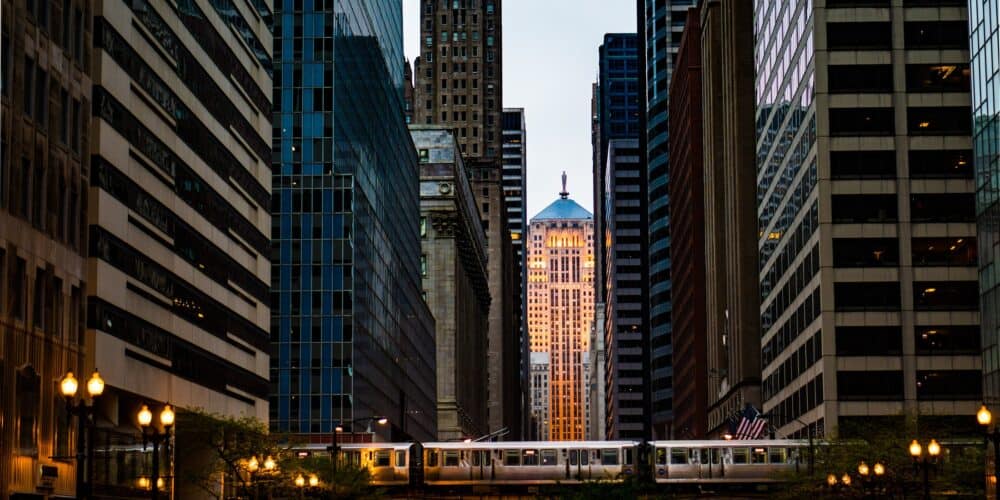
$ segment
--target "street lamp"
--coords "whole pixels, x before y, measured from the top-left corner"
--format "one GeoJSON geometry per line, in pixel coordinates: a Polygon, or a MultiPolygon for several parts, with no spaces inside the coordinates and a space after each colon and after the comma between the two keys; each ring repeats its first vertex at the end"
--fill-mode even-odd
{"type": "Polygon", "coordinates": [[[857,467],[862,490],[870,490],[873,495],[879,494],[878,482],[885,473],[885,466],[880,462],[876,461],[874,465],[870,467],[865,461],[861,461],[857,467]]]}
{"type": "MultiPolygon", "coordinates": [[[[342,433],[344,430],[343,424],[338,423],[334,428],[332,435],[332,444],[327,448],[331,456],[332,470],[335,478],[337,470],[338,457],[337,452],[339,451],[338,440],[338,433],[342,433]]],[[[353,433],[353,424],[361,422],[367,422],[368,424],[366,432],[371,433],[372,431],[371,423],[374,422],[381,426],[387,425],[389,421],[387,417],[383,416],[373,416],[369,417],[362,417],[350,421],[353,433]]]]}
{"type": "Polygon", "coordinates": [[[978,423],[984,427],[984,444],[988,445],[989,442],[992,442],[994,446],[993,462],[994,466],[993,484],[995,484],[996,478],[1000,478],[1000,426],[994,426],[992,431],[989,430],[992,422],[992,415],[989,409],[983,404],[976,415],[978,423]]]}
{"type": "Polygon", "coordinates": [[[914,468],[922,470],[924,491],[924,500],[930,500],[929,470],[935,465],[937,456],[940,454],[941,450],[940,446],[934,438],[930,442],[927,446],[927,455],[923,455],[922,445],[915,439],[909,444],[909,453],[913,458],[914,464],[914,468]]]}
{"type": "Polygon", "coordinates": [[[74,399],[80,384],[71,370],[66,373],[60,383],[60,391],[66,402],[66,408],[69,415],[77,417],[76,474],[76,498],[83,498],[90,495],[90,474],[85,474],[86,469],[92,472],[93,467],[92,460],[88,461],[88,457],[92,457],[93,439],[92,430],[96,423],[94,414],[97,398],[103,394],[105,384],[96,368],[87,384],[87,392],[93,402],[89,406],[83,397],[78,400],[74,399]],[[86,440],[85,435],[90,430],[90,437],[86,440]]]}
{"type": "Polygon", "coordinates": [[[168,448],[172,429],[175,422],[175,413],[170,404],[166,404],[159,414],[159,422],[163,429],[162,431],[152,426],[153,414],[148,405],[143,404],[136,417],[142,432],[144,451],[148,444],[152,444],[152,474],[149,482],[152,493],[151,497],[155,500],[159,497],[159,490],[164,486],[165,482],[160,476],[159,449],[161,443],[168,448]]]}

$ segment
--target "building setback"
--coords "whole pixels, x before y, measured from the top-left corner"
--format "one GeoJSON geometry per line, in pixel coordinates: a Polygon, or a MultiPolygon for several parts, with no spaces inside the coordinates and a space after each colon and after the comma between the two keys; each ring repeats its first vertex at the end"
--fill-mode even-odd
{"type": "Polygon", "coordinates": [[[438,439],[444,441],[478,437],[487,433],[487,323],[490,301],[486,272],[486,245],[478,211],[462,158],[451,131],[436,126],[410,125],[410,131],[420,159],[420,229],[422,241],[421,270],[425,299],[435,319],[437,382],[437,403],[438,439]]]}
{"type": "Polygon", "coordinates": [[[524,108],[503,108],[502,181],[504,193],[504,201],[513,252],[512,262],[517,269],[517,277],[515,285],[512,289],[520,353],[518,360],[521,372],[521,387],[525,389],[521,393],[521,427],[527,434],[530,424],[530,353],[527,326],[527,271],[524,244],[527,222],[525,193],[527,177],[526,148],[526,124],[524,108]]]}
{"type": "Polygon", "coordinates": [[[706,429],[706,401],[708,393],[707,382],[705,324],[705,191],[702,160],[701,32],[697,8],[691,8],[688,13],[686,26],[681,39],[670,87],[669,110],[671,165],[671,180],[669,194],[673,208],[671,212],[671,261],[674,271],[672,279],[673,324],[674,415],[672,435],[684,439],[704,439],[706,429]]]}
{"type": "Polygon", "coordinates": [[[968,27],[965,8],[948,1],[911,3],[875,2],[863,10],[833,4],[813,10],[813,1],[758,1],[755,6],[758,211],[764,412],[771,413],[779,436],[851,432],[861,426],[897,422],[903,412],[957,429],[975,427],[973,416],[982,399],[975,219],[970,135],[968,27]]]}
{"type": "Polygon", "coordinates": [[[538,389],[540,381],[533,380],[533,395],[548,393],[548,400],[541,405],[536,399],[532,403],[536,418],[541,420],[539,440],[583,440],[587,432],[588,404],[587,354],[593,318],[593,219],[591,214],[567,196],[564,173],[561,196],[531,219],[528,236],[529,275],[528,280],[528,321],[532,355],[533,372],[539,372],[542,358],[536,354],[547,354],[549,374],[547,388],[538,389]]]}
{"type": "Polygon", "coordinates": [[[646,437],[665,438],[670,436],[673,403],[672,368],[670,257],[668,119],[668,88],[681,34],[685,25],[688,8],[696,4],[695,0],[645,0],[639,5],[641,33],[644,37],[644,61],[640,66],[644,68],[645,79],[644,98],[645,137],[648,190],[647,194],[648,232],[648,305],[650,345],[650,374],[649,387],[651,403],[652,434],[646,437]]]}
{"type": "Polygon", "coordinates": [[[91,61],[92,11],[89,2],[29,3],[4,0],[0,5],[2,29],[0,79],[0,287],[0,495],[4,498],[35,494],[40,467],[53,467],[58,472],[50,494],[69,496],[74,494],[75,465],[71,462],[50,458],[75,454],[76,435],[66,423],[67,415],[54,382],[71,370],[84,385],[95,366],[84,354],[93,352],[93,345],[85,349],[85,311],[88,202],[87,193],[91,168],[91,61]]]}
{"type": "Polygon", "coordinates": [[[708,404],[707,431],[711,437],[719,437],[729,431],[727,420],[748,403],[760,410],[760,304],[757,238],[757,179],[755,163],[753,56],[753,13],[751,3],[710,0],[701,4],[701,46],[705,207],[704,222],[705,254],[706,320],[708,404]]]}
{"type": "Polygon", "coordinates": [[[515,317],[516,305],[520,300],[512,300],[518,280],[518,270],[513,261],[502,177],[502,32],[501,0],[460,0],[449,2],[425,0],[421,3],[420,55],[415,61],[414,123],[435,124],[453,129],[463,155],[466,159],[487,237],[491,305],[489,347],[489,396],[490,432],[507,429],[510,439],[520,439],[527,416],[523,406],[526,388],[521,357],[520,326],[515,317]]]}
{"type": "Polygon", "coordinates": [[[338,423],[349,433],[364,430],[366,423],[355,429],[352,420],[383,415],[390,425],[372,427],[379,440],[432,439],[437,438],[434,320],[421,295],[419,214],[420,210],[418,157],[404,119],[404,59],[402,53],[402,9],[400,0],[345,0],[321,4],[305,3],[306,11],[277,10],[274,23],[275,47],[281,47],[276,63],[273,186],[273,288],[271,388],[271,429],[306,436],[312,440],[327,440],[338,423]],[[311,49],[301,52],[293,48],[303,44],[311,49]]]}

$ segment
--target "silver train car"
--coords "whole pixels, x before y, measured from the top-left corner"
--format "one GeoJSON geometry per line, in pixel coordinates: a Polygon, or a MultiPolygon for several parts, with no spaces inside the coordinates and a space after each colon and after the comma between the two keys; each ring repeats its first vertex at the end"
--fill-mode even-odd
{"type": "MultiPolygon", "coordinates": [[[[702,440],[698,441],[592,441],[375,443],[339,445],[340,462],[352,464],[370,470],[373,485],[385,487],[429,487],[571,484],[594,480],[617,481],[641,474],[649,474],[657,484],[725,484],[778,482],[784,475],[806,468],[809,442],[802,440],[766,440],[744,441],[702,440]]],[[[293,448],[297,452],[326,453],[326,445],[312,444],[293,448]]]]}

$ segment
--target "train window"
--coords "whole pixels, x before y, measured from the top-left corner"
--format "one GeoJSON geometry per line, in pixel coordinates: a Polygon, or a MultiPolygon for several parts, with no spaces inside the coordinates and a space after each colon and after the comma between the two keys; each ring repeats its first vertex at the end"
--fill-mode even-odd
{"type": "MultiPolygon", "coordinates": [[[[580,455],[580,461],[581,465],[588,465],[589,463],[589,451],[583,450],[581,450],[580,455]]],[[[597,453],[596,449],[594,453],[597,453]]]]}
{"type": "Polygon", "coordinates": [[[579,459],[579,454],[578,450],[570,450],[569,453],[569,461],[570,465],[578,465],[579,459]]]}
{"type": "Polygon", "coordinates": [[[712,448],[710,449],[703,450],[703,453],[709,453],[711,460],[710,460],[712,464],[719,464],[721,460],[722,453],[721,449],[712,448]]]}
{"type": "Polygon", "coordinates": [[[633,458],[635,450],[631,448],[624,448],[623,451],[623,465],[633,465],[633,458]]]}
{"type": "Polygon", "coordinates": [[[522,465],[538,465],[539,462],[538,451],[534,449],[524,449],[522,457],[522,465]]]}
{"type": "Polygon", "coordinates": [[[667,461],[667,449],[663,448],[657,448],[655,451],[655,463],[658,465],[666,465],[667,461]]]}
{"type": "Polygon", "coordinates": [[[374,462],[376,467],[386,467],[390,466],[390,451],[386,450],[380,450],[375,452],[375,458],[374,462]]]}
{"type": "Polygon", "coordinates": [[[457,451],[444,451],[444,466],[450,467],[454,467],[459,465],[459,459],[457,451]]]}
{"type": "Polygon", "coordinates": [[[688,450],[685,448],[673,448],[669,451],[671,456],[670,461],[671,464],[688,464],[688,450]]]}
{"type": "Polygon", "coordinates": [[[542,449],[541,452],[541,465],[557,465],[557,454],[556,450],[552,449],[542,449]]]}
{"type": "Polygon", "coordinates": [[[749,463],[749,449],[745,448],[735,448],[732,450],[733,460],[733,464],[745,464],[749,463]]]}
{"type": "Polygon", "coordinates": [[[601,449],[601,465],[618,465],[619,461],[618,450],[614,449],[601,449]]]}
{"type": "Polygon", "coordinates": [[[483,462],[481,453],[479,450],[475,450],[471,452],[472,456],[472,465],[475,466],[480,466],[483,462]]]}
{"type": "Polygon", "coordinates": [[[504,466],[516,466],[520,465],[520,454],[519,450],[506,450],[504,453],[504,466]]]}
{"type": "Polygon", "coordinates": [[[767,462],[767,454],[765,448],[754,448],[751,457],[752,463],[757,464],[763,464],[767,462]]]}
{"type": "Polygon", "coordinates": [[[705,465],[709,464],[709,457],[711,450],[706,448],[704,449],[698,450],[700,459],[700,464],[705,465]]]}
{"type": "Polygon", "coordinates": [[[428,450],[427,455],[427,467],[438,467],[438,457],[437,450],[428,450]]]}
{"type": "Polygon", "coordinates": [[[406,467],[406,450],[396,450],[396,467],[406,467]]]}
{"type": "Polygon", "coordinates": [[[769,463],[776,464],[785,463],[787,459],[787,450],[784,448],[769,448],[769,463]]]}

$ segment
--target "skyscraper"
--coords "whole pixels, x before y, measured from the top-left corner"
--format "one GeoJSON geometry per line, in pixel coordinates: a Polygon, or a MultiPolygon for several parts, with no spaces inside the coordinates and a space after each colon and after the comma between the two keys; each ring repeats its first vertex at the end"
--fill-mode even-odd
{"type": "Polygon", "coordinates": [[[606,34],[599,49],[599,73],[596,85],[594,148],[595,222],[595,276],[601,279],[597,296],[602,309],[598,315],[602,320],[599,326],[606,349],[607,370],[604,391],[607,418],[605,434],[611,438],[640,438],[648,434],[650,421],[639,416],[649,416],[648,377],[648,334],[646,312],[645,231],[646,176],[637,150],[641,124],[639,113],[639,63],[636,34],[606,34]]]}
{"type": "Polygon", "coordinates": [[[548,394],[548,401],[540,411],[538,402],[533,400],[533,407],[540,416],[548,415],[547,434],[538,438],[554,440],[582,440],[586,434],[587,414],[587,355],[593,312],[593,219],[591,214],[567,196],[564,173],[561,196],[531,219],[528,236],[529,280],[528,286],[529,312],[528,319],[533,365],[544,365],[544,359],[535,353],[548,353],[548,388],[534,386],[533,394],[548,394]]]}
{"type": "Polygon", "coordinates": [[[274,30],[276,52],[273,185],[273,296],[271,384],[271,429],[325,439],[339,423],[350,433],[352,420],[374,416],[387,416],[390,425],[373,427],[381,439],[434,439],[436,434],[434,319],[421,296],[418,158],[404,120],[404,61],[402,53],[402,10],[400,0],[282,3],[276,11],[274,30]]]}
{"type": "Polygon", "coordinates": [[[709,0],[701,3],[701,49],[704,204],[705,273],[706,355],[708,399],[707,431],[711,437],[719,437],[729,432],[728,419],[749,404],[760,409],[760,308],[757,218],[757,185],[754,125],[753,12],[750,2],[709,0]]]}
{"type": "Polygon", "coordinates": [[[685,25],[688,8],[696,4],[695,0],[646,0],[640,6],[640,20],[645,52],[643,64],[645,79],[644,95],[646,163],[648,186],[647,200],[648,226],[648,281],[650,349],[650,374],[652,435],[660,438],[669,436],[672,414],[672,369],[670,261],[668,121],[668,88],[681,34],[685,25]]]}
{"type": "Polygon", "coordinates": [[[491,306],[489,352],[489,407],[491,432],[507,428],[511,438],[519,438],[525,421],[523,364],[521,357],[520,324],[516,321],[514,291],[518,281],[518,272],[509,249],[512,245],[502,181],[502,37],[500,0],[460,0],[442,1],[423,0],[421,4],[420,56],[415,60],[415,123],[440,125],[453,129],[470,173],[487,237],[491,306]]]}
{"type": "Polygon", "coordinates": [[[983,351],[985,372],[984,387],[985,401],[991,406],[995,414],[1000,401],[1000,311],[1000,279],[994,270],[1000,258],[1000,254],[993,244],[1000,236],[1000,191],[991,187],[993,179],[1000,177],[1000,101],[1000,62],[995,55],[1000,47],[1000,0],[969,0],[969,17],[971,48],[972,106],[974,161],[977,183],[977,214],[979,237],[979,278],[981,290],[983,351]]]}
{"type": "Polygon", "coordinates": [[[490,302],[486,269],[486,242],[474,196],[457,144],[450,130],[431,125],[410,125],[410,131],[420,159],[420,229],[422,245],[421,264],[422,286],[425,299],[435,318],[436,350],[438,439],[444,441],[478,437],[488,433],[487,402],[487,324],[490,302]]]}
{"type": "Polygon", "coordinates": [[[75,464],[51,458],[75,453],[74,436],[66,424],[68,418],[54,382],[69,370],[85,382],[94,369],[93,359],[86,359],[86,321],[88,188],[91,171],[91,15],[88,1],[61,2],[54,10],[49,2],[16,2],[4,0],[0,5],[2,29],[0,77],[0,239],[0,416],[0,498],[36,494],[36,472],[42,467],[56,468],[58,475],[51,494],[73,496],[75,464]]]}
{"type": "Polygon", "coordinates": [[[813,2],[765,0],[755,4],[758,211],[764,408],[782,437],[841,430],[843,436],[863,425],[898,422],[903,412],[914,414],[929,424],[974,427],[973,416],[982,399],[974,187],[972,179],[967,20],[965,8],[944,8],[954,2],[869,2],[869,8],[855,9],[852,2],[827,2],[827,8],[813,10],[813,2]]]}
{"type": "Polygon", "coordinates": [[[525,231],[527,225],[526,200],[525,196],[527,179],[526,146],[526,124],[524,108],[503,108],[502,173],[504,196],[507,219],[513,251],[513,263],[517,270],[516,285],[512,291],[516,315],[515,322],[518,328],[520,348],[519,362],[521,371],[522,403],[522,428],[527,430],[530,414],[530,395],[527,389],[530,385],[530,354],[527,326],[527,276],[526,257],[524,249],[525,231]]]}
{"type": "Polygon", "coordinates": [[[674,271],[672,280],[673,326],[674,413],[673,435],[682,439],[704,439],[706,429],[706,401],[708,396],[706,359],[705,282],[705,184],[702,160],[702,62],[700,17],[695,7],[689,11],[670,86],[669,109],[671,168],[670,197],[673,203],[671,214],[672,233],[671,242],[671,259],[674,271]]]}

